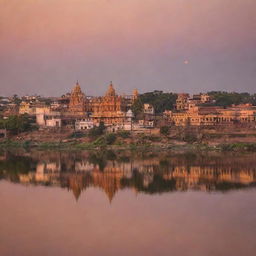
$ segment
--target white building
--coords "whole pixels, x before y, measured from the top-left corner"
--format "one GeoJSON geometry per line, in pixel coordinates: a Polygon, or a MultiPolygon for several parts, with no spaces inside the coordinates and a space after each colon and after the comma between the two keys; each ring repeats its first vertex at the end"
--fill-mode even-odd
{"type": "Polygon", "coordinates": [[[154,121],[152,120],[139,120],[138,123],[140,128],[153,128],[154,126],[154,121]]]}
{"type": "Polygon", "coordinates": [[[150,104],[144,104],[143,110],[144,114],[149,114],[154,115],[155,111],[153,106],[150,104]]]}
{"type": "Polygon", "coordinates": [[[36,108],[36,123],[41,127],[57,127],[57,128],[61,127],[62,123],[61,113],[56,111],[51,111],[49,107],[44,107],[40,108],[36,108]]]}
{"type": "Polygon", "coordinates": [[[94,126],[94,124],[92,120],[90,119],[78,119],[80,120],[76,120],[75,125],[75,130],[88,130],[93,128],[94,126]]]}

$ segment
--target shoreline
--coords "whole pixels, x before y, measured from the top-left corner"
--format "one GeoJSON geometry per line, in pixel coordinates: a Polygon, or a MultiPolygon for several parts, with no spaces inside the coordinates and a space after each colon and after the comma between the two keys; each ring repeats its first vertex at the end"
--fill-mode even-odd
{"type": "Polygon", "coordinates": [[[103,150],[122,151],[129,151],[152,152],[177,152],[200,151],[231,152],[241,152],[239,153],[248,152],[256,152],[256,143],[254,142],[249,143],[247,142],[226,143],[214,144],[209,144],[197,142],[193,143],[187,143],[181,142],[177,143],[173,142],[163,143],[147,143],[143,144],[135,143],[118,143],[109,145],[105,143],[99,142],[99,139],[91,142],[82,142],[79,140],[70,140],[55,142],[57,141],[51,141],[39,142],[26,140],[24,141],[20,141],[7,139],[0,141],[0,150],[23,149],[32,150],[30,149],[43,150],[50,150],[71,151],[98,150],[105,151],[103,150]]]}

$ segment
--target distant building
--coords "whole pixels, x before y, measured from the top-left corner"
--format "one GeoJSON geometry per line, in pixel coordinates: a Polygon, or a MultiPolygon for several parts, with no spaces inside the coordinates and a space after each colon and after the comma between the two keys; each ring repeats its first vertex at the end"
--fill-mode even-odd
{"type": "Polygon", "coordinates": [[[143,113],[145,114],[154,115],[155,113],[155,111],[153,105],[147,103],[143,105],[143,113]]]}
{"type": "Polygon", "coordinates": [[[195,106],[186,111],[181,112],[169,111],[165,111],[164,115],[168,118],[170,122],[177,126],[184,126],[188,125],[197,126],[203,126],[226,125],[231,125],[240,123],[241,124],[256,124],[256,107],[249,104],[233,106],[232,107],[226,108],[214,106],[213,107],[203,106],[195,106]]]}
{"type": "Polygon", "coordinates": [[[140,128],[153,128],[154,126],[154,120],[139,120],[138,123],[140,128]]]}
{"type": "Polygon", "coordinates": [[[6,97],[1,97],[0,100],[0,107],[4,107],[11,103],[10,99],[6,97]]]}
{"type": "Polygon", "coordinates": [[[188,108],[188,101],[190,96],[188,95],[190,94],[185,93],[181,93],[180,95],[179,93],[176,101],[176,108],[178,111],[181,110],[187,110],[188,108]]]}
{"type": "Polygon", "coordinates": [[[182,94],[178,94],[175,107],[177,111],[182,111],[187,110],[194,107],[198,105],[210,103],[212,103],[211,97],[207,94],[196,94],[191,97],[193,98],[190,98],[190,95],[186,93],[180,93],[182,94]]]}
{"type": "Polygon", "coordinates": [[[12,115],[18,115],[19,113],[19,107],[18,105],[14,103],[9,103],[11,104],[8,104],[5,108],[3,112],[3,116],[4,118],[9,116],[12,115]]]}
{"type": "Polygon", "coordinates": [[[25,114],[34,115],[36,110],[35,105],[32,103],[24,101],[23,100],[20,104],[19,109],[19,114],[25,114]]]}
{"type": "Polygon", "coordinates": [[[37,108],[36,109],[36,122],[40,127],[59,128],[62,126],[62,117],[61,113],[56,111],[52,111],[49,107],[39,107],[37,108]]]}
{"type": "Polygon", "coordinates": [[[75,126],[75,130],[88,130],[93,128],[94,126],[94,124],[92,120],[90,119],[78,119],[77,121],[76,119],[75,126]]]}

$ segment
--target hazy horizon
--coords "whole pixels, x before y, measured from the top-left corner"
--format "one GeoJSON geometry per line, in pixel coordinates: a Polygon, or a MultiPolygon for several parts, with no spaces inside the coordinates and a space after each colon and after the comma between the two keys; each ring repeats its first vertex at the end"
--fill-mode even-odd
{"type": "Polygon", "coordinates": [[[220,90],[255,93],[256,75],[256,0],[124,0],[14,0],[10,1],[0,0],[0,95],[13,95],[38,94],[46,96],[58,96],[71,91],[77,79],[86,95],[103,95],[112,80],[118,94],[130,94],[135,87],[141,92],[160,90],[171,92],[186,92],[193,93],[220,90]]]}

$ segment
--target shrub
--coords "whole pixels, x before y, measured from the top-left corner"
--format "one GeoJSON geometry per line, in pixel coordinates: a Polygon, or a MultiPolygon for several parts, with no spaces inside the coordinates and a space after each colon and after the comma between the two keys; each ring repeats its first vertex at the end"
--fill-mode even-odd
{"type": "Polygon", "coordinates": [[[184,137],[184,141],[190,143],[198,142],[196,141],[198,140],[196,135],[192,133],[190,134],[191,133],[186,133],[184,137]]]}
{"type": "Polygon", "coordinates": [[[73,132],[70,136],[70,138],[81,138],[85,136],[84,133],[77,131],[73,132]]]}
{"type": "Polygon", "coordinates": [[[9,116],[8,119],[0,121],[0,126],[1,128],[5,128],[13,134],[18,134],[16,133],[30,131],[31,129],[31,124],[32,122],[28,115],[24,114],[25,115],[17,115],[9,116]]]}
{"type": "Polygon", "coordinates": [[[153,136],[153,135],[147,138],[149,139],[149,140],[153,142],[160,142],[161,141],[161,137],[157,136],[153,136]]]}
{"type": "Polygon", "coordinates": [[[120,131],[116,134],[119,136],[121,136],[119,137],[126,139],[124,138],[129,138],[131,134],[129,131],[120,131]]]}
{"type": "Polygon", "coordinates": [[[160,127],[160,133],[163,135],[168,136],[170,132],[170,130],[168,126],[164,126],[160,127]]]}
{"type": "Polygon", "coordinates": [[[221,145],[221,150],[224,151],[243,151],[252,152],[256,152],[256,144],[252,143],[236,143],[232,144],[225,144],[221,145]]]}
{"type": "Polygon", "coordinates": [[[93,141],[93,145],[98,146],[104,146],[105,144],[105,138],[102,136],[93,141]]]}
{"type": "Polygon", "coordinates": [[[113,144],[114,143],[116,139],[116,135],[112,133],[110,133],[105,136],[106,144],[109,145],[113,144]]]}
{"type": "Polygon", "coordinates": [[[23,147],[25,148],[29,148],[31,144],[31,141],[27,140],[23,143],[23,147]]]}
{"type": "Polygon", "coordinates": [[[90,136],[94,137],[99,136],[103,134],[104,134],[104,132],[106,128],[103,122],[100,122],[100,123],[98,127],[94,126],[90,131],[89,129],[89,136],[90,136]]]}

